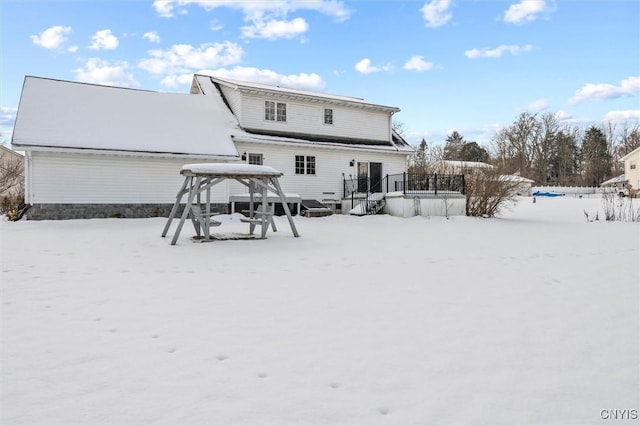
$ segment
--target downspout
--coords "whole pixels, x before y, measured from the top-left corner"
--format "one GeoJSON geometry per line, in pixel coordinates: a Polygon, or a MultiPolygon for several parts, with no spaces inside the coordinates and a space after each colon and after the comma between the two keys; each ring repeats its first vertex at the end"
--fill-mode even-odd
{"type": "Polygon", "coordinates": [[[33,205],[33,201],[34,197],[33,195],[32,176],[33,178],[32,169],[32,152],[28,149],[25,153],[24,175],[25,181],[25,204],[29,205],[33,205]]]}

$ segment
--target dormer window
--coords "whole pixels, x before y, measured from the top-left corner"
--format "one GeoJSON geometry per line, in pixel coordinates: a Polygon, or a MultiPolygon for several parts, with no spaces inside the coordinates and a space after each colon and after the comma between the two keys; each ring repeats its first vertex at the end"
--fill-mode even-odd
{"type": "Polygon", "coordinates": [[[331,125],[333,124],[333,109],[327,108],[325,108],[324,111],[324,124],[331,125]]]}
{"type": "Polygon", "coordinates": [[[270,121],[287,122],[286,107],[286,103],[277,102],[271,101],[265,101],[265,120],[270,121]]]}

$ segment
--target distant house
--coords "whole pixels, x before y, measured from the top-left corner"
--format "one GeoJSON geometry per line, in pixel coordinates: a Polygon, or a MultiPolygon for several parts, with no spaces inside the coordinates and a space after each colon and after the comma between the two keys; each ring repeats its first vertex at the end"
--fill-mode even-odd
{"type": "Polygon", "coordinates": [[[0,201],[7,197],[15,196],[23,190],[24,178],[24,157],[23,155],[8,148],[3,145],[0,145],[0,201]]]}
{"type": "Polygon", "coordinates": [[[617,176],[612,178],[604,182],[600,185],[603,189],[604,192],[611,192],[623,195],[625,195],[626,189],[626,185],[628,184],[628,180],[624,174],[617,176]]]}
{"type": "MultiPolygon", "coordinates": [[[[25,152],[25,202],[33,206],[26,215],[31,219],[53,219],[103,217],[144,217],[168,214],[183,179],[179,172],[184,163],[241,161],[247,163],[269,165],[285,173],[280,183],[286,192],[325,202],[339,202],[343,196],[344,178],[361,176],[364,182],[377,182],[385,175],[405,172],[407,157],[414,151],[392,128],[392,116],[400,109],[366,102],[362,99],[227,80],[195,74],[189,94],[164,93],[65,81],[29,76],[25,78],[12,139],[13,147],[25,152]]],[[[216,186],[213,202],[225,209],[231,194],[247,192],[244,187],[231,183],[216,186]]]]}
{"type": "Polygon", "coordinates": [[[621,158],[624,163],[624,175],[630,186],[631,184],[631,190],[640,190],[640,146],[632,151],[621,158]]]}
{"type": "Polygon", "coordinates": [[[532,186],[535,181],[531,179],[521,176],[518,174],[514,174],[510,175],[501,175],[500,179],[506,182],[514,183],[514,190],[517,195],[526,196],[532,196],[532,186]]]}

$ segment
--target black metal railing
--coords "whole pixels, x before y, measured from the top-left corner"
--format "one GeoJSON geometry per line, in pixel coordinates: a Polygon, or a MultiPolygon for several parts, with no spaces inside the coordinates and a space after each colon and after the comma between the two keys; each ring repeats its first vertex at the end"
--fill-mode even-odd
{"type": "Polygon", "coordinates": [[[426,174],[406,173],[387,175],[378,180],[372,180],[369,178],[345,178],[343,184],[343,197],[353,197],[357,194],[361,194],[365,196],[372,193],[378,193],[401,192],[404,194],[412,194],[431,193],[436,195],[440,192],[456,192],[461,194],[465,194],[465,179],[464,175],[444,174],[426,174]]]}

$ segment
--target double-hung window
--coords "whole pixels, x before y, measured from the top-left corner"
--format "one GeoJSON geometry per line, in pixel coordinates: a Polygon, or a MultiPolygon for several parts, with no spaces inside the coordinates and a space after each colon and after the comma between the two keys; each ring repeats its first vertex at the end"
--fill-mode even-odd
{"type": "Polygon", "coordinates": [[[325,108],[324,111],[324,124],[328,125],[332,125],[333,123],[333,109],[327,108],[325,108]]]}
{"type": "Polygon", "coordinates": [[[264,117],[266,121],[270,121],[287,122],[287,112],[286,103],[270,101],[265,101],[264,117]]]}
{"type": "Polygon", "coordinates": [[[315,156],[295,155],[295,174],[301,174],[316,175],[316,167],[315,156]]]}

